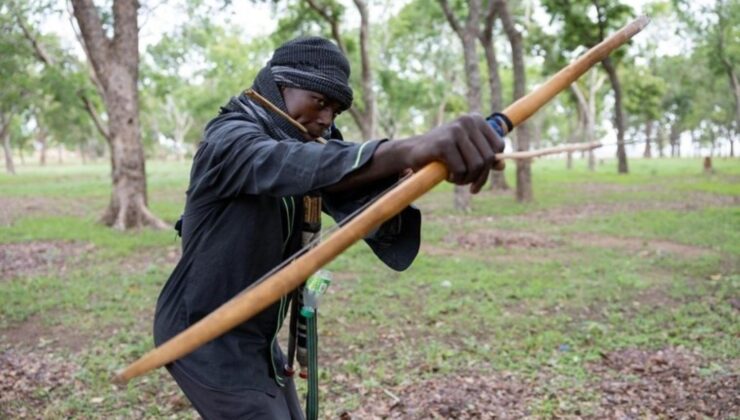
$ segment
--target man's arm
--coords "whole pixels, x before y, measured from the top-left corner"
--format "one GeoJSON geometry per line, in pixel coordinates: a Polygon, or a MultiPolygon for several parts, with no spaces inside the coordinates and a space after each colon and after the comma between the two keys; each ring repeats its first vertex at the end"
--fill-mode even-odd
{"type": "Polygon", "coordinates": [[[349,174],[337,183],[327,188],[327,192],[340,192],[352,189],[376,180],[396,175],[409,168],[417,170],[434,161],[440,161],[446,165],[450,173],[449,181],[459,185],[471,184],[471,192],[476,193],[482,188],[495,161],[495,154],[504,151],[504,142],[491,128],[480,115],[471,114],[460,117],[449,123],[438,127],[424,134],[400,140],[384,142],[378,146],[369,163],[349,174]]]}

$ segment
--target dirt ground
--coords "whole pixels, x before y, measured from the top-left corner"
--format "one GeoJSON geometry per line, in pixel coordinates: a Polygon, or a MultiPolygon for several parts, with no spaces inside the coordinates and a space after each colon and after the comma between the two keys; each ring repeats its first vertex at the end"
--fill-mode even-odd
{"type": "Polygon", "coordinates": [[[553,385],[554,377],[543,372],[533,379],[523,379],[510,374],[484,374],[480,372],[463,372],[442,378],[372,392],[365,396],[362,409],[340,414],[342,419],[506,419],[538,418],[546,414],[537,411],[533,405],[538,400],[552,401],[553,411],[549,414],[557,418],[560,404],[566,402],[578,404],[576,416],[584,418],[638,419],[687,418],[731,418],[740,412],[740,376],[701,373],[709,365],[698,356],[683,348],[669,348],[657,351],[626,349],[602,355],[601,361],[589,365],[588,387],[595,391],[591,400],[571,401],[567,392],[553,385]]]}
{"type": "MultiPolygon", "coordinates": [[[[391,387],[359,388],[347,378],[333,378],[331,385],[356,390],[363,402],[360,408],[335,414],[342,419],[479,419],[560,417],[565,406],[575,404],[577,418],[651,419],[656,418],[732,418],[740,415],[740,374],[717,374],[709,361],[687,349],[670,347],[658,350],[628,348],[601,355],[601,359],[588,365],[587,388],[593,390],[589,396],[571,396],[553,373],[544,371],[533,377],[524,377],[504,372],[459,372],[428,380],[411,379],[409,383],[391,387]]],[[[80,367],[48,350],[51,343],[74,353],[80,351],[89,337],[73,336],[65,328],[42,324],[36,317],[32,317],[0,332],[0,337],[7,346],[0,346],[0,418],[40,418],[52,392],[63,384],[82,385],[74,376],[80,367]]],[[[577,234],[555,239],[539,233],[498,230],[479,230],[444,238],[445,248],[424,245],[424,252],[448,255],[471,249],[503,248],[556,249],[566,241],[589,246],[620,249],[633,253],[668,253],[684,258],[702,257],[711,251],[704,248],[666,241],[592,234],[577,234]]],[[[81,263],[96,248],[88,243],[61,241],[0,244],[0,282],[16,278],[63,272],[81,263]]],[[[633,210],[630,204],[616,205],[587,205],[572,209],[554,209],[519,217],[565,223],[581,218],[633,210]]],[[[124,269],[134,272],[152,264],[175,265],[180,251],[173,247],[155,258],[142,254],[129,259],[124,269]]],[[[33,212],[49,203],[30,199],[17,201],[0,212],[0,225],[9,224],[26,212],[33,212]]],[[[164,403],[176,410],[190,410],[189,405],[180,395],[167,395],[164,403]]],[[[714,198],[713,205],[737,205],[737,198],[714,198]]],[[[676,202],[667,208],[690,210],[685,202],[676,202]]],[[[734,366],[729,370],[738,373],[740,366],[734,366]]],[[[740,298],[735,308],[740,309],[740,298]]]]}
{"type": "Polygon", "coordinates": [[[95,250],[94,245],[86,243],[70,241],[36,241],[34,242],[25,242],[0,244],[0,280],[10,280],[14,278],[38,276],[53,272],[57,276],[63,275],[69,267],[74,266],[86,255],[95,250]]]}
{"type": "Polygon", "coordinates": [[[82,217],[89,214],[91,208],[96,208],[92,205],[90,200],[82,199],[49,198],[45,197],[0,197],[0,227],[9,226],[17,220],[23,217],[46,214],[76,216],[82,217]]]}

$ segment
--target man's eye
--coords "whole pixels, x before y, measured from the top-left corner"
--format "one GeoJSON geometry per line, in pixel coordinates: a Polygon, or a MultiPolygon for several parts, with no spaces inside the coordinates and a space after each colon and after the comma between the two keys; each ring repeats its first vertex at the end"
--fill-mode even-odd
{"type": "Polygon", "coordinates": [[[317,105],[322,108],[323,108],[327,105],[326,104],[325,100],[316,98],[317,105]]]}

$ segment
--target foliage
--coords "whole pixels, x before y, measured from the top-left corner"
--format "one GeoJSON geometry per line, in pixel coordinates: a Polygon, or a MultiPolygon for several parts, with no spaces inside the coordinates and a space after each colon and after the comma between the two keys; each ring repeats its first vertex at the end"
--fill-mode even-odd
{"type": "MultiPolygon", "coordinates": [[[[183,131],[187,151],[200,140],[202,127],[228,98],[246,88],[275,46],[296,35],[317,34],[331,37],[331,27],[304,1],[253,1],[272,5],[278,28],[268,36],[246,39],[241,33],[242,22],[213,20],[234,5],[229,1],[188,0],[178,3],[188,18],[168,30],[142,54],[140,89],[142,131],[149,156],[173,154],[170,144],[183,131]]],[[[723,57],[736,64],[738,57],[737,36],[738,2],[717,1],[703,8],[683,0],[654,2],[645,7],[662,19],[682,22],[681,33],[694,41],[688,58],[663,56],[653,45],[639,52],[648,63],[624,59],[624,48],[615,53],[618,61],[623,61],[627,112],[638,122],[648,118],[660,120],[662,125],[676,125],[682,132],[694,132],[697,139],[726,138],[735,132],[732,95],[728,89],[723,57]]],[[[417,133],[467,109],[461,49],[435,0],[409,0],[400,7],[391,7],[393,2],[371,1],[370,49],[379,128],[384,136],[401,137],[417,133]],[[393,13],[377,13],[388,8],[393,13]]],[[[45,17],[66,12],[49,1],[38,0],[30,3],[12,2],[58,65],[42,67],[10,14],[4,13],[4,74],[12,74],[16,83],[3,91],[0,107],[13,107],[13,114],[26,135],[13,142],[34,138],[37,125],[49,131],[49,140],[72,147],[102,142],[78,97],[84,92],[104,121],[106,117],[85,65],[72,53],[62,48],[57,35],[39,30],[45,17]]],[[[550,27],[541,24],[530,6],[515,1],[512,5],[527,47],[527,79],[533,81],[555,72],[587,47],[623,24],[633,11],[625,4],[609,0],[547,0],[536,6],[549,15],[550,27]]],[[[348,1],[326,0],[317,2],[337,21],[353,68],[351,79],[359,107],[361,103],[359,42],[353,17],[354,6],[348,1]]],[[[536,118],[543,141],[557,143],[569,138],[577,104],[567,92],[536,118]]],[[[495,26],[494,38],[499,58],[505,96],[509,98],[512,87],[508,47],[499,25],[495,26]]],[[[349,116],[341,116],[337,123],[352,139],[358,132],[349,116]]],[[[451,8],[458,15],[466,14],[467,2],[450,1],[451,8]]],[[[156,5],[142,3],[142,14],[155,13],[156,5]]],[[[603,107],[605,93],[597,96],[597,115],[603,107]]],[[[102,15],[108,31],[112,16],[102,15]]],[[[486,61],[479,51],[482,70],[486,61]]],[[[484,101],[489,89],[482,89],[484,101]]]]}
{"type": "Polygon", "coordinates": [[[241,39],[238,26],[222,27],[205,18],[194,18],[189,23],[167,34],[156,44],[148,47],[148,55],[142,69],[143,103],[153,112],[143,112],[144,123],[149,129],[149,138],[157,137],[160,133],[172,138],[177,123],[172,114],[167,112],[168,100],[173,102],[177,113],[185,113],[193,118],[185,139],[193,146],[199,142],[202,130],[206,123],[217,114],[218,109],[231,96],[237,95],[249,86],[259,70],[269,58],[273,45],[268,39],[257,39],[247,42],[241,39]]]}

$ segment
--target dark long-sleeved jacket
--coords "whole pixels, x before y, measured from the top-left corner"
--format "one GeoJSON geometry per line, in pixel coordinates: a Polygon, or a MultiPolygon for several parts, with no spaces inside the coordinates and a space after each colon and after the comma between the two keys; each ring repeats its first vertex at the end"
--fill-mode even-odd
{"type": "MultiPolygon", "coordinates": [[[[242,95],[233,99],[206,127],[204,138],[194,157],[185,209],[182,219],[182,256],[158,298],[154,327],[155,343],[159,345],[204,317],[301,248],[302,196],[310,192],[320,192],[369,162],[380,141],[357,144],[332,139],[325,145],[303,141],[263,109],[242,95]]],[[[288,304],[286,296],[260,314],[174,363],[174,367],[206,387],[227,392],[242,389],[258,389],[274,395],[281,382],[284,360],[276,341],[288,304]]],[[[405,269],[415,257],[419,246],[420,213],[410,206],[366,240],[378,257],[395,270],[405,269]]],[[[341,196],[322,193],[324,210],[341,220],[395,180],[385,180],[341,196]]]]}

